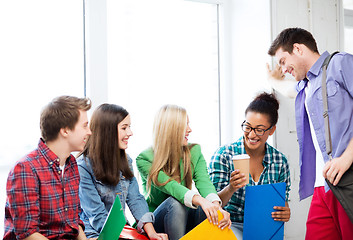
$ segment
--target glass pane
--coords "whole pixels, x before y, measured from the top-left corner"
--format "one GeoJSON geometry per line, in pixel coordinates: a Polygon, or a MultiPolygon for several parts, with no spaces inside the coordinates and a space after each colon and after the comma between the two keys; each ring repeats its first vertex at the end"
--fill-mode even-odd
{"type": "MultiPolygon", "coordinates": [[[[40,136],[39,125],[40,109],[54,97],[65,94],[80,96],[84,96],[83,61],[83,10],[82,1],[64,0],[60,1],[46,0],[0,0],[0,30],[1,34],[0,41],[0,95],[1,113],[0,124],[2,131],[0,141],[0,179],[1,183],[0,196],[0,206],[4,208],[5,200],[5,188],[6,180],[10,167],[23,156],[36,147],[40,136]]],[[[0,231],[3,231],[3,221],[0,221],[0,231]]],[[[3,219],[4,211],[1,211],[0,219],[3,219]]],[[[1,237],[4,232],[0,232],[1,237]]]]}
{"type": "Polygon", "coordinates": [[[207,162],[219,144],[218,55],[217,38],[217,5],[179,0],[153,0],[149,1],[141,0],[120,1],[107,0],[108,15],[108,76],[109,102],[121,105],[130,112],[132,119],[132,127],[134,135],[131,139],[128,152],[133,159],[143,150],[151,145],[153,120],[156,112],[163,104],[175,104],[185,107],[188,113],[191,127],[193,131],[190,136],[190,142],[200,143],[207,162]]]}
{"type": "Polygon", "coordinates": [[[353,10],[353,0],[343,0],[343,7],[344,9],[348,9],[353,10]]]}
{"type": "Polygon", "coordinates": [[[353,0],[343,0],[344,16],[344,51],[352,54],[353,52],[353,0]]]}

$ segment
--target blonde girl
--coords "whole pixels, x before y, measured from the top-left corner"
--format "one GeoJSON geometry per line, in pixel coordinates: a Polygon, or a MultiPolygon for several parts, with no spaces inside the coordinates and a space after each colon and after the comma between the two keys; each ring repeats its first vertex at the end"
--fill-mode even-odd
{"type": "Polygon", "coordinates": [[[206,163],[198,144],[188,144],[188,137],[192,130],[189,125],[189,120],[185,109],[181,107],[173,105],[165,105],[160,110],[156,116],[153,129],[154,135],[153,146],[140,154],[137,158],[137,167],[142,177],[144,190],[147,196],[147,201],[150,211],[153,211],[155,218],[155,228],[157,232],[166,232],[171,240],[178,239],[207,217],[210,222],[222,228],[228,227],[230,224],[229,214],[221,208],[221,202],[207,172],[206,163]],[[221,211],[224,217],[220,222],[218,219],[217,209],[221,211]],[[193,181],[197,190],[193,190],[193,181]]]}

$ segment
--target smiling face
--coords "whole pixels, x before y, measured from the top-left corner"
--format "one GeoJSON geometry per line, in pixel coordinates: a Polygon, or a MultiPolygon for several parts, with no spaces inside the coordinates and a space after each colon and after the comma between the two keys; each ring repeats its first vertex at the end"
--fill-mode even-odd
{"type": "MultiPolygon", "coordinates": [[[[254,129],[253,131],[252,129],[250,133],[244,132],[244,141],[245,147],[248,153],[250,152],[248,151],[264,151],[265,147],[265,144],[269,136],[273,134],[277,126],[273,126],[270,130],[266,131],[265,132],[263,136],[259,136],[255,134],[254,129]]],[[[246,119],[244,124],[245,124],[250,127],[265,130],[271,127],[271,125],[269,121],[269,117],[265,114],[249,111],[246,115],[246,119]]]]}
{"type": "Polygon", "coordinates": [[[183,146],[187,146],[188,144],[188,137],[189,135],[192,131],[189,125],[189,117],[187,116],[186,132],[185,133],[183,140],[183,146]]]}
{"type": "Polygon", "coordinates": [[[306,76],[306,74],[309,70],[306,65],[306,61],[303,57],[302,50],[302,46],[298,44],[294,44],[293,51],[291,54],[289,52],[285,51],[284,52],[282,48],[279,48],[276,52],[275,57],[277,58],[278,62],[278,63],[281,67],[283,74],[288,73],[292,75],[296,80],[296,81],[300,81],[304,79],[306,76]]]}
{"type": "Polygon", "coordinates": [[[131,130],[131,120],[130,115],[128,115],[118,124],[117,129],[118,127],[118,138],[119,148],[124,150],[128,148],[128,141],[129,139],[133,134],[131,130]]]}
{"type": "Polygon", "coordinates": [[[75,126],[73,130],[67,129],[66,131],[68,135],[68,140],[71,152],[76,151],[81,151],[83,150],[85,145],[88,138],[91,134],[91,131],[89,127],[88,122],[87,112],[85,111],[80,110],[80,115],[78,121],[75,126]]]}

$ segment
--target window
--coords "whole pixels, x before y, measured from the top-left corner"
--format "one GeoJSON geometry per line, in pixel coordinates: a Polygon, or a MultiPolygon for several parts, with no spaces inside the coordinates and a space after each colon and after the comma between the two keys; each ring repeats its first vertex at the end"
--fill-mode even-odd
{"type": "Polygon", "coordinates": [[[152,145],[152,130],[154,117],[159,108],[165,104],[177,104],[187,109],[192,130],[189,141],[199,143],[207,162],[219,145],[219,99],[218,38],[217,5],[197,2],[176,0],[169,1],[161,0],[137,0],[123,1],[107,0],[107,30],[108,42],[107,46],[108,72],[108,101],[125,107],[131,115],[134,135],[130,141],[128,152],[133,159],[143,150],[152,145]]]}
{"type": "Polygon", "coordinates": [[[353,54],[353,0],[343,0],[344,16],[344,51],[349,53],[353,54]]]}
{"type": "MultiPolygon", "coordinates": [[[[40,110],[53,98],[63,94],[79,96],[84,96],[83,25],[83,10],[82,1],[63,0],[59,2],[48,0],[34,0],[30,1],[24,0],[0,0],[0,30],[1,34],[0,43],[0,94],[1,114],[0,123],[2,130],[0,141],[0,206],[4,209],[6,192],[6,181],[9,170],[17,160],[34,149],[38,143],[40,135],[39,124],[40,110]]],[[[2,221],[0,221],[0,231],[4,230],[2,221]]],[[[4,211],[1,211],[0,219],[4,219],[4,211]]],[[[4,232],[0,232],[1,237],[4,232]]]]}

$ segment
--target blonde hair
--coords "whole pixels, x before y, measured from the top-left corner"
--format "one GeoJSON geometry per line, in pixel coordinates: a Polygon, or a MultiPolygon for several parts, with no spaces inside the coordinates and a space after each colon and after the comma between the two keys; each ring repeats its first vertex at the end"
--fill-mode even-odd
{"type": "Polygon", "coordinates": [[[182,142],[185,136],[187,125],[187,114],[184,108],[174,105],[165,105],[160,109],[155,118],[153,130],[153,147],[154,157],[147,181],[147,189],[150,190],[152,183],[157,186],[163,186],[173,179],[181,183],[185,179],[186,186],[191,190],[192,182],[190,146],[183,146],[182,142]],[[158,175],[161,170],[171,178],[164,183],[158,182],[158,175]],[[180,159],[182,159],[184,173],[181,177],[180,166],[180,159]]]}

